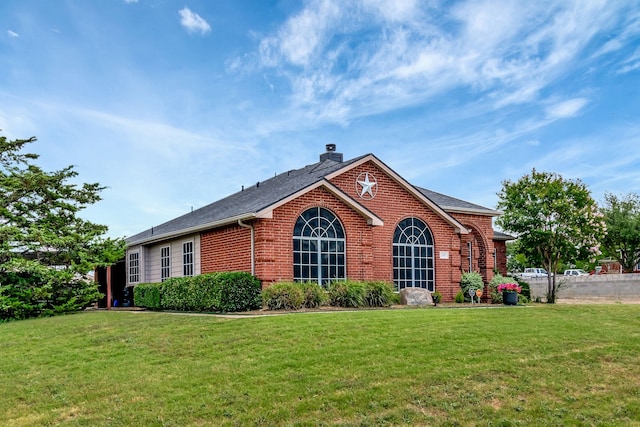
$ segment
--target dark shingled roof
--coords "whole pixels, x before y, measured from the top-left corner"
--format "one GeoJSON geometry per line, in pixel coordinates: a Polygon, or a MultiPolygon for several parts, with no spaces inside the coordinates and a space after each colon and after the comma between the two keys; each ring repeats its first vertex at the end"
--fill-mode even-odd
{"type": "Polygon", "coordinates": [[[416,186],[417,189],[424,195],[442,208],[447,212],[459,210],[464,211],[476,211],[480,212],[483,211],[489,214],[497,214],[497,212],[491,209],[452,197],[430,190],[416,186]]]}
{"type": "MultiPolygon", "coordinates": [[[[371,154],[367,154],[344,162],[337,161],[327,158],[319,162],[300,169],[289,171],[281,174],[181,216],[125,239],[128,244],[138,244],[165,237],[179,235],[182,231],[186,232],[195,231],[210,224],[220,224],[226,221],[235,222],[239,217],[256,213],[322,180],[327,176],[360,160],[371,154]]],[[[420,192],[436,204],[446,211],[471,211],[494,216],[497,212],[483,207],[419,187],[414,187],[420,192]]]]}
{"type": "Polygon", "coordinates": [[[257,212],[301,190],[322,180],[326,176],[367,156],[365,155],[343,162],[339,162],[329,159],[299,169],[286,172],[250,187],[186,214],[127,238],[126,242],[130,244],[141,242],[161,236],[236,217],[257,212]]]}
{"type": "Polygon", "coordinates": [[[493,239],[496,240],[502,240],[506,241],[511,240],[515,240],[518,238],[511,235],[498,231],[494,230],[494,234],[493,239]]]}

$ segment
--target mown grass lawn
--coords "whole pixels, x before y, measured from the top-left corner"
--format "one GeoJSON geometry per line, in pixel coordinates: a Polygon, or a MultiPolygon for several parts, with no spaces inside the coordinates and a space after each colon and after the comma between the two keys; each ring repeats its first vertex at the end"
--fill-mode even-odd
{"type": "Polygon", "coordinates": [[[233,319],[160,313],[96,312],[0,324],[0,426],[56,425],[137,425],[142,426],[241,425],[640,425],[640,305],[544,305],[529,307],[474,309],[417,309],[319,313],[233,319]]]}

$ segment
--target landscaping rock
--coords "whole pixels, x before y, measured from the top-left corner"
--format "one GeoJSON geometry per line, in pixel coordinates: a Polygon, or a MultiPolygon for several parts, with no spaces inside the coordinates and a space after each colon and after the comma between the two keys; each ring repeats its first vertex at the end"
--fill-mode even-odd
{"type": "Polygon", "coordinates": [[[430,291],[422,288],[405,288],[400,291],[400,300],[402,305],[416,306],[420,306],[433,305],[433,300],[430,291]]]}

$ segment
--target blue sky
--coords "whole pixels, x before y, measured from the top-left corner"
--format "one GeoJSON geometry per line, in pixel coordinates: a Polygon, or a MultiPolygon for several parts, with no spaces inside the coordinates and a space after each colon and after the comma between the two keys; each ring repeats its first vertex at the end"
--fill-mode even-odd
{"type": "Polygon", "coordinates": [[[285,171],[316,162],[326,143],[334,143],[347,159],[371,152],[411,183],[494,209],[503,179],[516,180],[534,168],[585,181],[599,202],[606,193],[640,193],[640,9],[636,1],[499,1],[321,0],[317,1],[179,0],[3,0],[0,4],[0,130],[7,138],[39,137],[31,149],[41,155],[39,163],[49,171],[75,164],[81,181],[107,185],[101,202],[85,210],[84,217],[109,226],[112,237],[131,235],[285,171]]]}

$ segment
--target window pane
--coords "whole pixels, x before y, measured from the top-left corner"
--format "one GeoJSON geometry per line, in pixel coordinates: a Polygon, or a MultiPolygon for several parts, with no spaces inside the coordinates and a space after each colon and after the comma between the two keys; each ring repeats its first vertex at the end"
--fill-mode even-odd
{"type": "Polygon", "coordinates": [[[320,280],[325,283],[330,278],[345,278],[345,253],[344,231],[336,216],[329,210],[322,208],[311,208],[301,214],[296,223],[294,230],[293,252],[294,280],[320,280]],[[310,237],[306,239],[295,239],[298,234],[310,237]]]}
{"type": "Polygon", "coordinates": [[[394,282],[399,290],[405,287],[426,287],[433,289],[434,264],[432,238],[431,232],[423,221],[417,218],[407,218],[399,222],[394,233],[393,248],[393,272],[394,282]]]}

